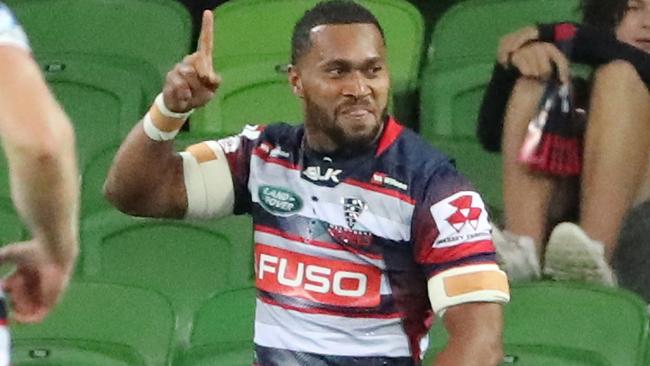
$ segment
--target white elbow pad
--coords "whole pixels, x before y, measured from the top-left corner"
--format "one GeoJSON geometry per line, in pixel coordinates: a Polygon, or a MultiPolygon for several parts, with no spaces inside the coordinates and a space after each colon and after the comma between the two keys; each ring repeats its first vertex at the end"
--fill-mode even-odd
{"type": "Polygon", "coordinates": [[[183,169],[188,205],[185,217],[189,219],[202,219],[219,218],[233,213],[234,205],[234,190],[231,172],[224,153],[222,149],[216,141],[206,141],[187,148],[185,152],[180,153],[183,159],[183,169]]]}
{"type": "Polygon", "coordinates": [[[508,281],[505,273],[495,264],[478,264],[449,269],[438,274],[429,279],[428,284],[429,296],[433,311],[439,316],[443,316],[446,309],[452,306],[465,303],[476,302],[486,302],[507,303],[510,298],[508,281]]]}

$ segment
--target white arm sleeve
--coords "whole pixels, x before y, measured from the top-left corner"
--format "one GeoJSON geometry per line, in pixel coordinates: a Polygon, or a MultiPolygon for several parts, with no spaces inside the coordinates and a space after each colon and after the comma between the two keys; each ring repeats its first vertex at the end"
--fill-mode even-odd
{"type": "Polygon", "coordinates": [[[0,4],[0,46],[14,46],[30,52],[30,47],[26,36],[22,28],[8,8],[1,3],[0,4]]]}
{"type": "Polygon", "coordinates": [[[508,281],[505,273],[495,264],[477,264],[448,269],[436,275],[429,279],[428,284],[429,296],[432,308],[439,317],[443,316],[446,309],[452,306],[465,303],[476,302],[486,302],[507,303],[510,298],[508,281]]]}
{"type": "Polygon", "coordinates": [[[188,147],[186,151],[180,153],[183,159],[183,170],[188,204],[185,219],[208,219],[219,218],[233,213],[235,196],[231,172],[225,155],[219,144],[215,141],[207,141],[188,147]]]}

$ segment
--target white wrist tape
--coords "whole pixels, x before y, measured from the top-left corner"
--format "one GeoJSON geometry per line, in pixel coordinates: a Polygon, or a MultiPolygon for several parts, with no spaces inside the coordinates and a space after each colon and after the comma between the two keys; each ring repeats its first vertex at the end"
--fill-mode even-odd
{"type": "Polygon", "coordinates": [[[179,132],[181,128],[168,132],[166,132],[159,129],[154,123],[149,112],[144,115],[143,121],[143,126],[145,134],[151,139],[155,141],[168,141],[174,139],[179,132]]]}
{"type": "Polygon", "coordinates": [[[508,281],[505,273],[495,264],[479,264],[453,268],[442,272],[429,279],[428,284],[429,296],[432,308],[439,317],[443,316],[446,309],[452,306],[465,303],[476,302],[486,302],[507,303],[510,298],[508,281]]]}
{"type": "Polygon", "coordinates": [[[178,113],[170,111],[165,104],[163,98],[163,94],[161,93],[156,97],[153,105],[143,119],[143,125],[146,135],[154,141],[165,141],[172,140],[179,132],[182,126],[194,109],[184,113],[178,113]]]}
{"type": "Polygon", "coordinates": [[[224,153],[217,141],[206,141],[189,147],[186,151],[180,153],[183,159],[183,169],[188,205],[185,217],[189,219],[210,219],[219,218],[233,213],[235,196],[231,172],[224,153]]]}
{"type": "Polygon", "coordinates": [[[170,118],[186,120],[194,111],[194,109],[183,113],[173,112],[168,109],[164,102],[163,94],[161,93],[156,96],[154,103],[155,105],[163,116],[170,118]]]}

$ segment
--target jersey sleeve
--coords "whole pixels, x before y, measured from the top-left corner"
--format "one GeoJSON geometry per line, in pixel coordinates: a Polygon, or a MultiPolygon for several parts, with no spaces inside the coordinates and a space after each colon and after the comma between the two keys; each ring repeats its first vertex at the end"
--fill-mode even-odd
{"type": "Polygon", "coordinates": [[[14,46],[25,50],[30,51],[28,40],[21,26],[7,6],[0,2],[0,46],[14,46]]]}
{"type": "Polygon", "coordinates": [[[231,172],[235,196],[234,214],[239,214],[250,213],[252,202],[248,186],[250,171],[250,161],[265,126],[259,126],[247,125],[239,135],[229,137],[218,140],[217,142],[222,148],[227,160],[231,172]]]}
{"type": "Polygon", "coordinates": [[[451,164],[447,163],[438,168],[430,177],[424,196],[420,202],[416,204],[412,226],[415,260],[427,275],[430,301],[435,312],[441,314],[450,306],[470,302],[507,302],[509,298],[508,282],[505,273],[501,271],[496,263],[494,246],[492,240],[491,227],[487,210],[481,196],[451,164]]]}

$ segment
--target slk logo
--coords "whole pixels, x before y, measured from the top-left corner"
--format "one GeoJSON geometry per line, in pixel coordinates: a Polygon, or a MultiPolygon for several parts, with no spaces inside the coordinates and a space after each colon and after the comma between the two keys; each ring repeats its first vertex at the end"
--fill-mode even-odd
{"type": "Polygon", "coordinates": [[[478,207],[472,207],[472,196],[468,195],[464,195],[454,200],[449,202],[450,205],[456,208],[456,211],[450,215],[447,219],[449,223],[456,231],[460,233],[464,226],[469,223],[470,226],[475,230],[477,230],[479,222],[479,218],[482,212],[482,209],[478,207]]]}
{"type": "Polygon", "coordinates": [[[330,168],[325,169],[318,166],[314,166],[312,167],[308,167],[301,173],[312,181],[321,181],[326,182],[330,180],[335,183],[339,183],[340,181],[338,175],[342,173],[342,170],[338,169],[330,168]]]}
{"type": "Polygon", "coordinates": [[[344,214],[347,224],[350,229],[353,229],[361,213],[365,210],[366,206],[365,202],[359,199],[355,198],[343,198],[343,204],[344,214]]]}

